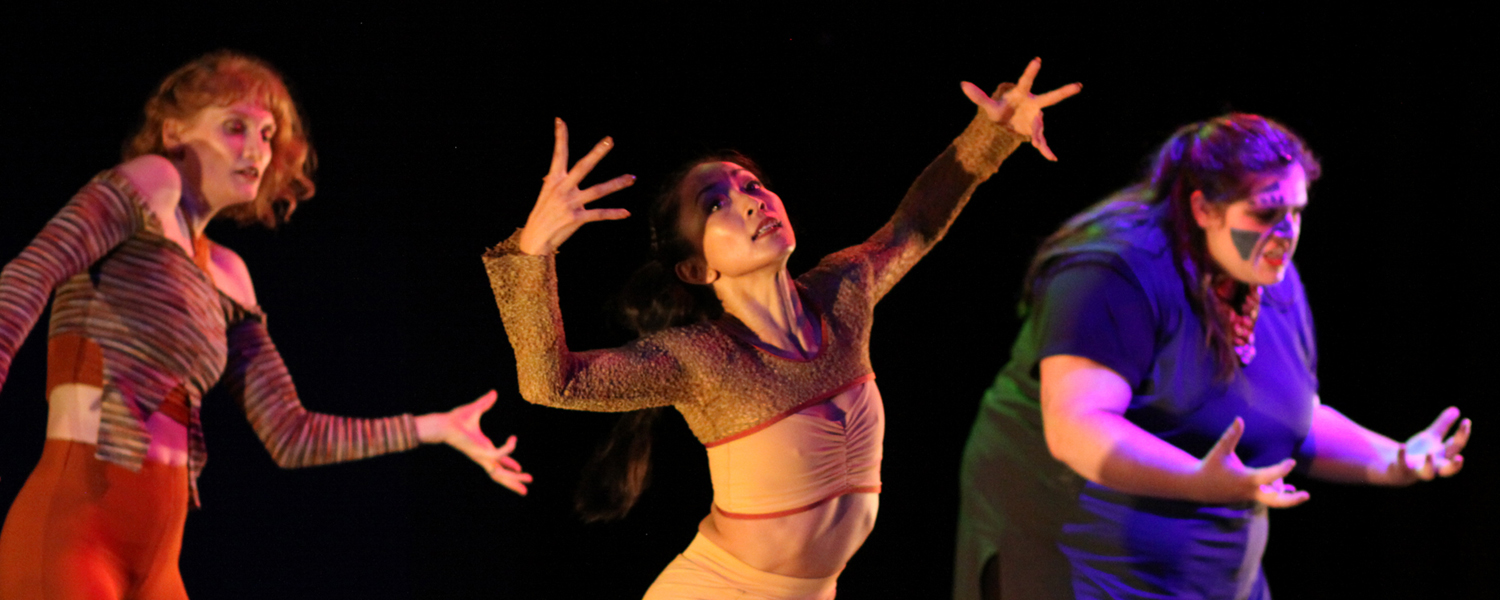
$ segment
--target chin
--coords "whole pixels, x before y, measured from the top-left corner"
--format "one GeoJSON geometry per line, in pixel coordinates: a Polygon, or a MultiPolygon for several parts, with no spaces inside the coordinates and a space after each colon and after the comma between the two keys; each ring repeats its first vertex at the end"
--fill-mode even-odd
{"type": "Polygon", "coordinates": [[[235,194],[231,204],[243,204],[252,202],[256,199],[258,190],[250,190],[252,191],[235,194]]]}
{"type": "Polygon", "coordinates": [[[1287,270],[1285,267],[1273,268],[1266,272],[1256,273],[1257,284],[1263,286],[1271,286],[1281,283],[1285,278],[1287,270]]]}

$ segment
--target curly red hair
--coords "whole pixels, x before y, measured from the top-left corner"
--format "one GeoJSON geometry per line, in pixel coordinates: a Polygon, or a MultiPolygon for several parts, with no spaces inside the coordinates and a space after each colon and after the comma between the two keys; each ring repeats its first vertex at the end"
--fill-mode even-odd
{"type": "Polygon", "coordinates": [[[298,203],[313,196],[316,188],[311,178],[316,166],[316,160],[298,109],[280,75],[272,66],[259,58],[229,50],[220,50],[197,58],[168,75],[144,106],[145,120],[138,132],[125,143],[122,154],[125,161],[148,153],[171,156],[162,139],[163,125],[168,118],[188,122],[204,107],[227,106],[249,98],[273,114],[277,128],[271,142],[272,158],[262,181],[257,197],[251,202],[226,208],[220,214],[234,219],[241,224],[260,223],[272,229],[286,220],[295,210],[298,203]]]}

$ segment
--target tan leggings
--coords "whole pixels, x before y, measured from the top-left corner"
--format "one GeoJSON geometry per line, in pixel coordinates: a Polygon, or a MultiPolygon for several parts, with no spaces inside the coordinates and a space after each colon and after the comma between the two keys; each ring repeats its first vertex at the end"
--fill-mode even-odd
{"type": "Polygon", "coordinates": [[[669,564],[645,594],[644,600],[680,600],[763,599],[786,600],[831,600],[835,597],[837,575],[821,578],[798,578],[762,571],[738,559],[700,533],[693,540],[687,549],[669,564]]]}
{"type": "Polygon", "coordinates": [[[139,473],[94,458],[96,446],[67,440],[47,439],[40,461],[11,507],[0,535],[0,598],[7,600],[187,600],[177,564],[189,500],[186,468],[147,461],[139,473]]]}

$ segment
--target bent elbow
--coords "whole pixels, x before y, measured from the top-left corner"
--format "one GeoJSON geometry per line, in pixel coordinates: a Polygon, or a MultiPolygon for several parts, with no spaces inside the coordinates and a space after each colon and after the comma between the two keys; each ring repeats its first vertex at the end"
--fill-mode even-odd
{"type": "Polygon", "coordinates": [[[1047,428],[1045,436],[1045,440],[1048,452],[1052,458],[1067,465],[1070,457],[1069,451],[1070,449],[1066,441],[1063,440],[1061,436],[1054,433],[1052,428],[1047,428]]]}
{"type": "Polygon", "coordinates": [[[519,391],[522,398],[529,403],[538,405],[555,407],[563,404],[563,395],[560,389],[542,382],[524,382],[519,387],[519,391]]]}
{"type": "Polygon", "coordinates": [[[1076,472],[1082,473],[1080,461],[1085,449],[1079,446],[1088,442],[1086,436],[1070,435],[1065,424],[1049,423],[1044,421],[1044,434],[1046,446],[1051,457],[1067,466],[1076,472]]]}
{"type": "Polygon", "coordinates": [[[299,460],[295,453],[290,451],[287,444],[276,444],[278,445],[268,447],[267,449],[274,463],[281,469],[295,469],[305,466],[304,461],[299,460]]]}

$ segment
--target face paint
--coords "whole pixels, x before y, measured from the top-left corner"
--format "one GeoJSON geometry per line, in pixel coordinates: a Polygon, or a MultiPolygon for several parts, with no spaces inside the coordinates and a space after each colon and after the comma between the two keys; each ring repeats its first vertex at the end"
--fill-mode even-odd
{"type": "Polygon", "coordinates": [[[1226,202],[1219,202],[1218,215],[1200,221],[1210,256],[1231,277],[1241,282],[1254,285],[1274,285],[1283,279],[1300,235],[1302,214],[1307,204],[1306,175],[1300,165],[1294,164],[1284,173],[1258,176],[1250,182],[1244,197],[1226,202]]]}
{"type": "Polygon", "coordinates": [[[1230,233],[1233,244],[1242,259],[1248,261],[1251,257],[1256,246],[1262,234],[1258,232],[1245,230],[1234,228],[1230,228],[1230,233]]]}
{"type": "Polygon", "coordinates": [[[1288,211],[1270,230],[1270,235],[1280,235],[1284,237],[1294,237],[1295,233],[1294,223],[1295,215],[1288,211]]]}
{"type": "Polygon", "coordinates": [[[1306,185],[1292,185],[1284,186],[1289,190],[1284,190],[1281,180],[1272,181],[1267,185],[1256,190],[1251,204],[1259,209],[1278,208],[1292,206],[1302,206],[1307,204],[1306,185]]]}

